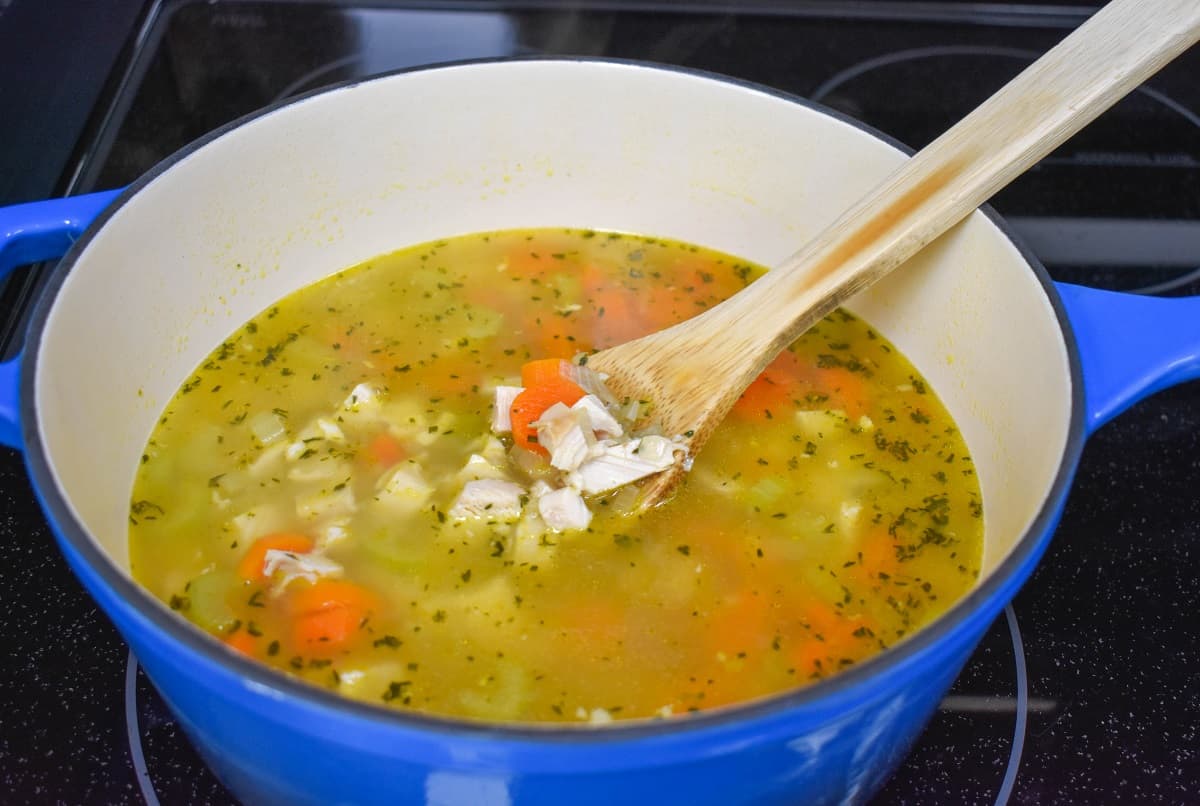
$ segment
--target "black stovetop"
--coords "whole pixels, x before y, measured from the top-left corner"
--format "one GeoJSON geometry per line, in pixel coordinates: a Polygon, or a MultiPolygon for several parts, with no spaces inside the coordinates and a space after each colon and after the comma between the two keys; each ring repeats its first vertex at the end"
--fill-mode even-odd
{"type": "MultiPolygon", "coordinates": [[[[11,39],[0,47],[25,47],[31,64],[66,75],[100,51],[118,57],[107,81],[95,81],[96,96],[72,117],[83,133],[66,156],[57,191],[77,192],[123,185],[181,145],[228,120],[285,96],[349,78],[431,61],[519,54],[605,55],[675,63],[747,78],[813,98],[864,120],[914,147],[920,147],[1082,20],[1088,9],[1075,5],[857,2],[665,3],[657,2],[399,3],[223,2],[216,0],[114,10],[128,30],[118,32],[110,14],[102,41],[83,42],[61,66],[11,39]]],[[[989,633],[906,762],[873,803],[1185,803],[1200,800],[1200,581],[1200,383],[1158,394],[1102,429],[1088,445],[1060,528],[1039,570],[989,633]]],[[[115,632],[67,570],[38,509],[18,455],[0,451],[0,630],[6,650],[0,678],[0,790],[3,803],[231,803],[231,798],[200,762],[115,632]]],[[[1194,49],[1000,195],[994,203],[1059,279],[1112,288],[1179,294],[1200,292],[1200,53],[1194,49]]],[[[19,345],[20,320],[39,284],[33,273],[10,280],[0,291],[0,344],[10,355],[19,345]]],[[[28,0],[0,1],[0,24],[28,0]]],[[[0,72],[0,89],[20,79],[0,72]]],[[[47,148],[64,134],[46,130],[47,148]]]]}

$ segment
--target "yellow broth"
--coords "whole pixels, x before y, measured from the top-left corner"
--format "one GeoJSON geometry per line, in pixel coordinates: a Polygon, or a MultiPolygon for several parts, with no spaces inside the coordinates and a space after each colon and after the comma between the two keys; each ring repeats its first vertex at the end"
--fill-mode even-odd
{"type": "Polygon", "coordinates": [[[132,495],[130,541],[134,577],[182,615],[239,650],[292,675],[367,702],[455,716],[506,721],[601,721],[680,715],[810,684],[889,647],[944,612],[977,578],[982,549],[981,497],[966,445],[939,400],[906,359],[866,323],[840,310],[806,334],[759,379],[708,443],[676,497],[647,516],[628,515],[629,489],[590,501],[596,515],[587,531],[531,535],[518,523],[447,518],[471,454],[503,455],[510,443],[489,435],[492,388],[516,383],[524,360],[596,350],[688,317],[750,283],[761,269],[726,255],[667,240],[579,230],[527,230],[466,236],[405,249],[338,273],[277,303],[228,337],[179,389],[150,438],[132,495]],[[255,539],[277,533],[305,534],[342,567],[342,579],[372,597],[349,633],[328,644],[303,640],[295,625],[309,581],[245,580],[237,573],[255,539]],[[397,467],[416,468],[432,489],[418,502],[380,493],[397,467]],[[368,405],[352,398],[365,382],[382,393],[368,405]],[[338,439],[314,426],[319,417],[336,424],[338,439]]]}

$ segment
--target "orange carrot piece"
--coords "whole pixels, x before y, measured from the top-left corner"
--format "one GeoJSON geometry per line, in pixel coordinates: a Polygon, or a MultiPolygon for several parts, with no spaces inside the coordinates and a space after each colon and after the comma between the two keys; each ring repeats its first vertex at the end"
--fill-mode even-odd
{"type": "Polygon", "coordinates": [[[293,641],[298,650],[312,654],[328,654],[349,644],[359,635],[365,619],[379,607],[375,594],[360,586],[344,580],[323,579],[296,591],[290,596],[289,607],[294,614],[293,641]]]}
{"type": "Polygon", "coordinates": [[[611,602],[597,600],[569,607],[559,616],[565,629],[585,640],[590,647],[598,643],[613,643],[623,639],[627,631],[625,608],[611,602]]]}
{"type": "Polygon", "coordinates": [[[829,396],[830,400],[827,408],[842,408],[852,420],[867,413],[868,403],[864,381],[862,376],[842,367],[831,367],[816,370],[815,384],[819,391],[829,396]]]}
{"type": "Polygon", "coordinates": [[[264,567],[267,550],[278,550],[296,553],[306,553],[312,550],[314,544],[311,538],[298,533],[283,532],[267,535],[259,538],[253,543],[239,562],[237,570],[238,576],[244,580],[260,582],[265,580],[264,567]]]}
{"type": "Polygon", "coordinates": [[[805,611],[804,618],[810,629],[806,631],[798,631],[789,654],[789,658],[802,680],[819,672],[824,676],[838,671],[840,658],[857,656],[854,645],[857,640],[854,632],[867,623],[862,618],[851,618],[822,603],[811,602],[805,611]]]}
{"type": "Polygon", "coordinates": [[[517,445],[545,456],[549,453],[536,442],[536,430],[533,425],[548,408],[560,402],[568,406],[572,405],[585,395],[584,390],[569,380],[560,377],[556,380],[527,388],[514,398],[510,411],[510,416],[514,441],[517,445]]]}
{"type": "Polygon", "coordinates": [[[709,645],[714,652],[722,652],[731,657],[740,652],[759,651],[769,646],[773,636],[769,633],[770,607],[769,597],[763,594],[756,595],[743,590],[724,607],[714,613],[709,621],[707,632],[709,645]]]}
{"type": "Polygon", "coordinates": [[[378,435],[367,445],[367,453],[372,464],[385,468],[389,467],[404,459],[407,454],[402,443],[385,430],[378,435]]]}
{"type": "Polygon", "coordinates": [[[860,540],[861,561],[847,570],[862,576],[864,580],[870,584],[876,584],[883,578],[897,575],[899,568],[899,562],[896,555],[897,540],[882,526],[870,530],[860,540]]]}
{"type": "Polygon", "coordinates": [[[593,348],[603,349],[645,335],[655,329],[645,319],[640,309],[637,292],[625,287],[607,275],[603,269],[591,264],[582,272],[587,307],[591,316],[589,328],[593,348]]]}
{"type": "Polygon", "coordinates": [[[797,382],[800,373],[799,362],[795,355],[786,349],[753,381],[734,405],[732,411],[743,419],[758,421],[781,415],[795,407],[794,399],[799,396],[797,382]]]}
{"type": "Polygon", "coordinates": [[[250,657],[254,657],[257,644],[255,637],[251,635],[245,630],[240,630],[235,633],[222,639],[225,644],[240,653],[250,657]]]}
{"type": "Polygon", "coordinates": [[[570,357],[579,352],[591,349],[590,343],[580,338],[576,325],[566,317],[555,315],[543,316],[537,324],[537,343],[540,352],[557,360],[562,360],[570,357]]]}
{"type": "Polygon", "coordinates": [[[526,388],[554,383],[563,379],[570,380],[570,363],[560,358],[547,358],[530,361],[521,367],[521,385],[526,388]]]}

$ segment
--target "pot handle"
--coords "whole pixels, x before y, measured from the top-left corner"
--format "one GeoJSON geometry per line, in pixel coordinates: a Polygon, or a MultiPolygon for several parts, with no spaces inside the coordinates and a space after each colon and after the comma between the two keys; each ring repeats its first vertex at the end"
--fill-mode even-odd
{"type": "MultiPolygon", "coordinates": [[[[122,191],[115,190],[40,202],[34,202],[0,208],[0,279],[4,278],[16,267],[58,258],[64,254],[88,226],[122,191]]],[[[20,355],[0,365],[0,444],[20,449],[21,444],[19,416],[20,355]]]]}
{"type": "Polygon", "coordinates": [[[1167,387],[1200,377],[1200,297],[1182,298],[1161,298],[1099,290],[1058,282],[1057,286],[1076,337],[1083,371],[1087,430],[1089,434],[1135,403],[1167,387]]]}

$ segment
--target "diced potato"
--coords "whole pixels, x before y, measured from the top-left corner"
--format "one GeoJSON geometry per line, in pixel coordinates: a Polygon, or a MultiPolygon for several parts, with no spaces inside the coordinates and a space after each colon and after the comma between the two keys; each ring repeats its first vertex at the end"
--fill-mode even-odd
{"type": "Polygon", "coordinates": [[[286,524],[286,519],[281,509],[276,504],[264,504],[249,509],[232,518],[225,527],[233,532],[239,543],[247,543],[262,535],[281,530],[286,524]]]}
{"type": "Polygon", "coordinates": [[[807,436],[813,439],[832,436],[845,426],[847,421],[844,412],[837,410],[802,410],[794,412],[794,420],[802,432],[807,436]]]}
{"type": "Polygon", "coordinates": [[[398,514],[414,512],[424,506],[430,499],[435,489],[426,481],[419,465],[413,462],[402,462],[381,479],[375,498],[378,503],[398,514]]]}
{"type": "Polygon", "coordinates": [[[312,456],[307,459],[298,461],[287,471],[287,477],[293,481],[306,482],[344,482],[352,476],[353,469],[350,463],[344,460],[330,458],[326,456],[312,456]]]}
{"type": "Polygon", "coordinates": [[[274,411],[265,411],[258,413],[251,417],[247,424],[252,434],[260,445],[267,446],[285,437],[287,432],[286,425],[282,417],[274,411]]]}
{"type": "Polygon", "coordinates": [[[353,514],[357,509],[354,493],[348,485],[337,488],[324,489],[306,496],[299,497],[296,502],[296,514],[300,517],[307,520],[314,520],[324,518],[337,518],[353,514]]]}

